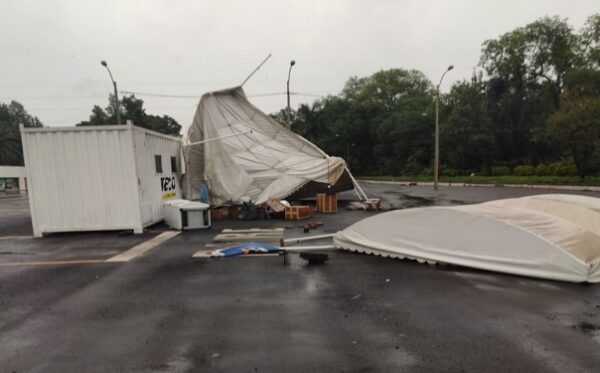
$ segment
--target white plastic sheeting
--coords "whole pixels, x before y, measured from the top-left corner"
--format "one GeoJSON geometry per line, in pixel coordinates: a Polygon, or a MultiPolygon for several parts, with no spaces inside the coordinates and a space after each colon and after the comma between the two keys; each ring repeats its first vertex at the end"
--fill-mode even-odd
{"type": "Polygon", "coordinates": [[[247,99],[241,86],[203,95],[198,106],[183,149],[185,161],[185,196],[189,199],[197,199],[200,182],[206,182],[210,191],[211,202],[251,200],[258,204],[273,198],[283,199],[311,181],[322,183],[335,184],[345,170],[345,161],[337,157],[330,157],[312,143],[287,129],[251,104],[247,99]]]}
{"type": "Polygon", "coordinates": [[[600,199],[582,196],[551,194],[493,201],[480,204],[459,206],[417,208],[384,213],[363,220],[336,234],[334,241],[336,246],[350,250],[387,256],[413,259],[423,262],[438,262],[512,274],[574,282],[600,282],[600,199]]]}

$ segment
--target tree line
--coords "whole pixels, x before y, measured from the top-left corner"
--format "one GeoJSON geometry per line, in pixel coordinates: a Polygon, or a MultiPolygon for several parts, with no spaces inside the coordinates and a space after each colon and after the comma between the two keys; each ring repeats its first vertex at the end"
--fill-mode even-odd
{"type": "MultiPolygon", "coordinates": [[[[564,18],[546,17],[483,43],[478,69],[470,78],[453,84],[448,94],[440,95],[441,173],[448,175],[471,174],[498,175],[514,173],[520,175],[588,175],[600,173],[600,14],[590,16],[581,30],[574,31],[564,18]]],[[[368,175],[408,175],[431,174],[433,154],[436,88],[421,71],[396,68],[379,72],[367,77],[351,77],[341,92],[300,106],[290,114],[292,129],[313,142],[330,154],[344,157],[356,174],[368,175]]],[[[286,111],[271,114],[283,124],[286,120],[286,111]]]]}
{"type": "MultiPolygon", "coordinates": [[[[179,135],[182,127],[175,119],[167,115],[158,116],[158,115],[147,114],[144,105],[144,101],[138,98],[134,95],[125,95],[119,102],[120,115],[122,124],[129,120],[135,125],[158,132],[171,135],[179,135]]],[[[107,125],[112,125],[117,123],[114,95],[110,94],[108,99],[109,105],[104,109],[97,105],[92,108],[92,112],[88,120],[77,123],[76,126],[107,125]]]]}
{"type": "MultiPolygon", "coordinates": [[[[30,115],[18,101],[13,101],[8,104],[0,103],[0,165],[11,165],[20,166],[24,164],[22,144],[19,127],[21,123],[26,127],[43,127],[42,123],[37,117],[30,115]]],[[[181,125],[172,117],[165,115],[160,116],[147,114],[143,105],[144,101],[132,95],[128,95],[119,100],[119,107],[122,123],[131,120],[135,125],[159,132],[171,135],[180,135],[181,125]]],[[[89,120],[79,122],[75,126],[108,125],[113,125],[117,123],[113,95],[109,95],[109,105],[104,109],[97,105],[93,107],[89,120]]]]}
{"type": "MultiPolygon", "coordinates": [[[[566,20],[558,17],[546,17],[483,43],[478,69],[470,78],[453,84],[449,92],[440,96],[441,175],[458,175],[476,173],[486,175],[592,175],[600,173],[600,14],[591,15],[580,30],[575,31],[566,20]]],[[[368,77],[350,77],[340,93],[319,99],[310,104],[303,104],[291,113],[292,129],[313,142],[328,153],[344,157],[355,173],[365,175],[430,175],[432,171],[436,89],[432,82],[419,70],[396,68],[378,72],[368,77]]],[[[23,165],[23,159],[18,123],[33,127],[43,126],[39,119],[28,114],[20,103],[14,101],[9,104],[0,104],[0,164],[23,165]]],[[[159,116],[147,114],[141,100],[132,95],[123,97],[119,103],[122,121],[132,120],[134,124],[167,134],[179,134],[182,126],[167,115],[159,116]]],[[[107,107],[94,106],[88,120],[80,122],[78,126],[116,124],[112,94],[107,107]]],[[[286,123],[286,111],[271,114],[282,123],[286,123]]]]}
{"type": "Polygon", "coordinates": [[[7,165],[22,166],[24,163],[22,146],[19,125],[21,123],[26,127],[42,127],[42,122],[36,117],[30,115],[21,104],[12,100],[9,104],[0,103],[0,165],[7,165]]]}

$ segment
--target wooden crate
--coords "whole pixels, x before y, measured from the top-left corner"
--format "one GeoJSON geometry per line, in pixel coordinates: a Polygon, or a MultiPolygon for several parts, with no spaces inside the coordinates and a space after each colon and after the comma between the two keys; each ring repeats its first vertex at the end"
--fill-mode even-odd
{"type": "Polygon", "coordinates": [[[285,219],[288,220],[297,220],[308,219],[312,217],[312,210],[311,206],[306,205],[304,206],[293,206],[285,209],[285,219]]]}
{"type": "Polygon", "coordinates": [[[337,198],[336,194],[317,193],[316,197],[317,203],[317,211],[323,213],[337,213],[337,198]]]}

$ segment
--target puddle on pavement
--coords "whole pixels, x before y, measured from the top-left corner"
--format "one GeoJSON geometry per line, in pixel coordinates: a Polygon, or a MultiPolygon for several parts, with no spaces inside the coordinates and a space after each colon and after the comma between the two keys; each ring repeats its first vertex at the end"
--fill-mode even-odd
{"type": "Polygon", "coordinates": [[[431,206],[439,206],[460,205],[464,204],[464,201],[451,199],[446,199],[442,197],[436,196],[429,197],[417,196],[411,195],[406,193],[393,190],[389,190],[384,193],[389,194],[394,196],[397,198],[393,201],[393,205],[397,207],[404,208],[424,207],[431,206]]]}

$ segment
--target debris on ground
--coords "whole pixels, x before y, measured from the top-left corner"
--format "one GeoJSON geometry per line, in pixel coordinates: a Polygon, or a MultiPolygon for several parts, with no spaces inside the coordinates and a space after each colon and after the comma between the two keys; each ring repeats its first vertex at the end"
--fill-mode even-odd
{"type": "Polygon", "coordinates": [[[346,209],[350,211],[354,211],[361,210],[365,211],[366,209],[366,204],[362,202],[358,201],[352,201],[347,204],[346,209]]]}
{"type": "Polygon", "coordinates": [[[381,208],[381,198],[370,198],[364,201],[352,201],[348,203],[346,209],[352,211],[360,210],[367,211],[379,211],[381,208]]]}
{"type": "Polygon", "coordinates": [[[291,206],[288,201],[275,199],[271,199],[264,203],[270,218],[284,218],[285,214],[285,209],[291,206]]]}
{"type": "Polygon", "coordinates": [[[246,243],[240,244],[216,250],[212,252],[211,256],[216,257],[229,257],[234,256],[254,254],[273,253],[278,253],[282,251],[280,248],[266,244],[257,242],[250,242],[246,243]]]}
{"type": "Polygon", "coordinates": [[[316,196],[317,206],[316,208],[317,212],[326,213],[337,213],[337,195],[335,194],[317,193],[316,196]]]}
{"type": "Polygon", "coordinates": [[[367,206],[367,211],[378,211],[380,208],[381,203],[381,199],[379,198],[370,198],[365,201],[365,202],[367,206]]]}
{"type": "Polygon", "coordinates": [[[213,242],[220,243],[226,242],[227,243],[239,243],[247,241],[259,241],[276,243],[283,238],[283,228],[264,229],[254,228],[252,229],[242,229],[238,230],[230,229],[223,229],[222,232],[217,235],[213,238],[213,242]]]}
{"type": "Polygon", "coordinates": [[[292,206],[285,209],[285,220],[299,220],[308,219],[312,218],[312,207],[308,205],[304,205],[300,206],[292,206]]]}
{"type": "Polygon", "coordinates": [[[323,225],[323,223],[324,222],[311,220],[312,221],[310,221],[304,225],[304,233],[308,233],[311,229],[315,229],[323,225]]]}
{"type": "Polygon", "coordinates": [[[307,260],[309,264],[321,264],[325,263],[325,261],[329,260],[329,258],[328,254],[321,253],[307,252],[301,252],[299,256],[303,259],[307,260]]]}
{"type": "Polygon", "coordinates": [[[262,205],[257,205],[252,202],[243,202],[239,213],[240,219],[245,220],[261,220],[270,219],[266,206],[262,205]]]}
{"type": "Polygon", "coordinates": [[[581,321],[576,324],[572,326],[572,328],[583,333],[588,334],[593,334],[600,333],[600,325],[592,323],[588,321],[581,321]]]}
{"type": "Polygon", "coordinates": [[[229,209],[226,207],[221,207],[219,208],[211,208],[210,211],[211,220],[214,221],[224,220],[229,218],[229,209]]]}
{"type": "Polygon", "coordinates": [[[336,234],[325,234],[321,235],[317,235],[305,237],[296,237],[284,239],[282,241],[284,245],[299,243],[304,241],[319,240],[317,239],[334,238],[332,237],[336,234]]]}
{"type": "MultiPolygon", "coordinates": [[[[224,229],[213,238],[213,242],[205,244],[205,250],[200,250],[193,254],[192,258],[199,259],[214,257],[235,256],[245,256],[281,253],[287,254],[288,252],[301,253],[319,251],[337,249],[332,243],[324,245],[298,246],[288,247],[289,243],[293,245],[305,241],[309,241],[323,239],[331,239],[335,234],[316,235],[305,237],[299,237],[283,239],[283,228],[265,229],[253,228],[251,229],[224,229]],[[267,247],[269,250],[262,250],[267,247]]],[[[324,255],[328,258],[322,260],[315,256],[314,262],[322,262],[329,259],[325,253],[324,255]]],[[[313,226],[318,226],[321,222],[312,222],[313,226]]]]}

